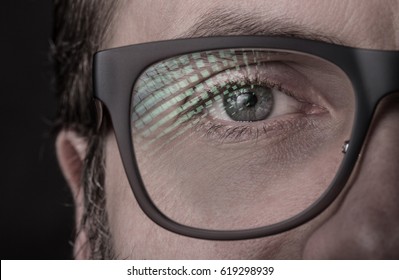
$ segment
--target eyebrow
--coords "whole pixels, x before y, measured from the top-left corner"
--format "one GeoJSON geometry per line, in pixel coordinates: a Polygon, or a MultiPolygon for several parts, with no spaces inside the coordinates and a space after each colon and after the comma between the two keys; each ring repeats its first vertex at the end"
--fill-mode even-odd
{"type": "Polygon", "coordinates": [[[248,13],[238,10],[230,10],[219,8],[206,12],[200,15],[194,24],[188,28],[185,32],[181,33],[177,38],[190,38],[201,37],[224,36],[247,35],[258,35],[269,36],[288,37],[312,40],[341,45],[349,45],[349,44],[331,34],[325,34],[319,31],[314,30],[308,26],[298,24],[291,18],[284,19],[270,16],[266,17],[253,12],[248,13]]]}

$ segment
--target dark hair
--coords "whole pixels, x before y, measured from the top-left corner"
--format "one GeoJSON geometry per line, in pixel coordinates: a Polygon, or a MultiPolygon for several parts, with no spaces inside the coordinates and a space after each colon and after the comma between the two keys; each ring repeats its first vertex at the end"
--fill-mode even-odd
{"type": "Polygon", "coordinates": [[[95,52],[99,50],[104,41],[107,39],[114,14],[117,6],[116,1],[80,0],[54,0],[54,21],[52,55],[55,69],[55,87],[58,100],[58,108],[55,123],[56,132],[62,128],[72,128],[85,137],[89,137],[94,133],[96,118],[95,111],[91,105],[92,91],[92,82],[91,78],[92,66],[92,57],[95,52]]]}
{"type": "Polygon", "coordinates": [[[87,140],[86,157],[83,168],[81,181],[84,193],[84,211],[80,228],[78,226],[77,233],[83,229],[87,236],[91,251],[91,258],[111,258],[110,237],[105,206],[103,141],[107,130],[107,121],[103,122],[102,130],[96,132],[96,113],[92,101],[92,56],[110,36],[108,36],[119,1],[97,0],[54,0],[54,18],[52,56],[55,73],[55,90],[58,102],[57,113],[54,124],[54,132],[58,133],[61,129],[72,129],[87,140]]]}

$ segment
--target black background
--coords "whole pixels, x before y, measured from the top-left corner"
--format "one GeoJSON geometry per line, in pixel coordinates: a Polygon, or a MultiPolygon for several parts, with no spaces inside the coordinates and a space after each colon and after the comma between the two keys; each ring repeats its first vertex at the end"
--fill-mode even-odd
{"type": "Polygon", "coordinates": [[[1,174],[0,178],[1,198],[1,259],[68,259],[72,257],[72,241],[73,210],[71,196],[59,170],[55,155],[54,139],[48,135],[55,112],[55,98],[51,89],[52,69],[49,57],[49,50],[52,27],[52,6],[50,0],[2,0],[0,5],[1,41],[0,77],[1,105],[0,114],[1,130],[1,174]]]}

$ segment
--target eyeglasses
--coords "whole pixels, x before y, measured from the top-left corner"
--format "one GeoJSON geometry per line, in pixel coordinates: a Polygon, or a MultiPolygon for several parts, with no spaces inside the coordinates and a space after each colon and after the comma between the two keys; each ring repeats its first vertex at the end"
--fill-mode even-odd
{"type": "Polygon", "coordinates": [[[399,90],[399,52],[359,49],[302,39],[255,36],[236,36],[173,40],[135,45],[102,51],[94,56],[94,92],[98,108],[104,104],[109,111],[124,167],[133,192],[142,210],[157,224],[173,232],[197,238],[221,240],[233,240],[255,238],[279,233],[300,225],[313,218],[326,209],[342,190],[356,162],[375,109],[379,101],[388,94],[399,90]]]}

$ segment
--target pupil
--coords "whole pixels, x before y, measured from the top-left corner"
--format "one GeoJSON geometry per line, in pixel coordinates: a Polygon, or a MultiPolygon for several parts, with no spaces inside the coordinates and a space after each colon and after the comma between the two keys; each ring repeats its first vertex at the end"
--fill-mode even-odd
{"type": "Polygon", "coordinates": [[[254,92],[248,92],[244,93],[240,94],[242,95],[237,96],[236,102],[239,108],[243,106],[246,107],[254,107],[256,104],[258,100],[254,92]]]}

